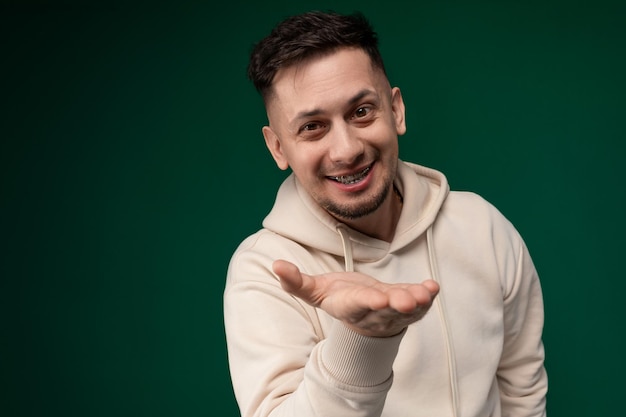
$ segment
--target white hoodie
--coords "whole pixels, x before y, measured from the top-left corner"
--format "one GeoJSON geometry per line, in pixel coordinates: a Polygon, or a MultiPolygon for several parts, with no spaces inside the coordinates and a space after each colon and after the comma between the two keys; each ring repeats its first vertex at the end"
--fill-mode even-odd
{"type": "Polygon", "coordinates": [[[263,228],[243,241],[230,261],[224,297],[224,317],[230,368],[234,391],[242,416],[329,417],[501,417],[544,416],[547,381],[542,340],[543,304],[539,280],[526,246],[514,227],[493,206],[472,192],[450,192],[444,175],[434,170],[400,161],[396,185],[405,199],[393,242],[389,243],[364,235],[337,221],[316,204],[291,174],[281,185],[273,209],[263,222],[263,228]],[[440,292],[426,316],[399,335],[385,339],[357,335],[325,313],[284,292],[271,268],[275,259],[287,259],[309,275],[333,271],[354,270],[387,282],[420,282],[431,277],[440,284],[440,292]]]}

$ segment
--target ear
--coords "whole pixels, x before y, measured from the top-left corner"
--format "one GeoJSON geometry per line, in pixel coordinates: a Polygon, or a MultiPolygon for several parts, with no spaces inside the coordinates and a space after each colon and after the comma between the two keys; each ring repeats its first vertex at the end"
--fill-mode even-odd
{"type": "Polygon", "coordinates": [[[283,152],[282,145],[279,138],[272,129],[268,126],[263,126],[262,131],[266,145],[277,165],[281,170],[286,170],[289,165],[286,157],[283,152]]]}
{"type": "Polygon", "coordinates": [[[398,135],[404,135],[406,132],[405,107],[400,89],[398,87],[394,87],[392,90],[391,102],[392,110],[394,117],[396,129],[398,135]]]}

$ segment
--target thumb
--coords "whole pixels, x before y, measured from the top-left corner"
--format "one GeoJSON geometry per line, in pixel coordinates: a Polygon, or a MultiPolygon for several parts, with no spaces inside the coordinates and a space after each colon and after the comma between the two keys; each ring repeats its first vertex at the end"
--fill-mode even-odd
{"type": "Polygon", "coordinates": [[[284,260],[275,260],[272,266],[274,272],[279,277],[281,285],[285,291],[292,293],[296,291],[302,287],[303,279],[301,272],[295,264],[284,260]]]}

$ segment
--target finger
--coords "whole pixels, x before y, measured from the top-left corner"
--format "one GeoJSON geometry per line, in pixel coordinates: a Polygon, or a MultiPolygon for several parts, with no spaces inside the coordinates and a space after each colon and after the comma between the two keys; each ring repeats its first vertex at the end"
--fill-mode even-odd
{"type": "Polygon", "coordinates": [[[279,278],[281,285],[285,291],[292,293],[298,291],[302,286],[303,278],[297,266],[290,262],[283,260],[275,260],[272,266],[273,270],[279,278]]]}
{"type": "Polygon", "coordinates": [[[432,303],[438,292],[438,285],[433,281],[420,284],[416,284],[405,287],[407,291],[411,293],[412,296],[416,303],[416,306],[428,306],[432,303]]]}
{"type": "Polygon", "coordinates": [[[422,304],[416,295],[414,291],[409,291],[408,289],[400,287],[396,287],[391,289],[387,291],[387,295],[389,298],[389,307],[401,313],[409,313],[415,310],[416,307],[420,304],[422,304]]]}
{"type": "Polygon", "coordinates": [[[360,290],[356,295],[354,301],[354,305],[358,308],[374,311],[382,310],[389,307],[389,295],[377,289],[370,287],[365,287],[360,290]]]}
{"type": "Polygon", "coordinates": [[[421,283],[430,292],[432,297],[434,297],[439,293],[440,287],[438,283],[436,281],[432,280],[427,280],[421,283]]]}

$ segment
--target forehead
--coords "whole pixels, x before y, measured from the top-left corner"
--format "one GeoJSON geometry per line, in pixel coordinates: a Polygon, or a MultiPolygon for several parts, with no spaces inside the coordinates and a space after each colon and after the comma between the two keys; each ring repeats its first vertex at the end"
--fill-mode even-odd
{"type": "Polygon", "coordinates": [[[381,93],[388,85],[386,78],[382,70],[373,65],[368,55],[360,49],[354,48],[343,48],[329,54],[314,57],[302,62],[280,70],[274,79],[272,93],[268,101],[268,110],[274,108],[283,113],[299,112],[307,108],[323,108],[347,100],[365,89],[381,93]]]}

